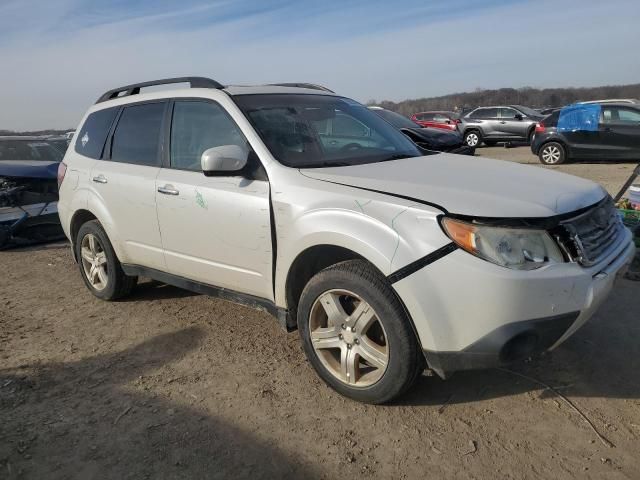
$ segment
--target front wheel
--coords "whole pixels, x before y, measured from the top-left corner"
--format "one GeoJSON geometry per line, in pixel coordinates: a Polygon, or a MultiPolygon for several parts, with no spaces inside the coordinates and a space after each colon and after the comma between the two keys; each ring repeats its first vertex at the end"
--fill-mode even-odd
{"type": "Polygon", "coordinates": [[[464,140],[466,144],[470,147],[478,147],[481,142],[481,136],[479,132],[475,130],[468,131],[470,132],[465,133],[464,140]]]}
{"type": "Polygon", "coordinates": [[[391,400],[407,390],[424,368],[424,359],[406,314],[384,277],[365,261],[353,260],[340,263],[321,271],[310,280],[302,293],[298,309],[298,326],[305,352],[314,369],[327,384],[343,395],[362,402],[380,404],[391,400]]]}
{"type": "Polygon", "coordinates": [[[566,159],[566,153],[564,147],[560,144],[556,142],[550,142],[543,145],[540,149],[538,154],[540,162],[546,165],[556,165],[564,163],[566,159]]]}

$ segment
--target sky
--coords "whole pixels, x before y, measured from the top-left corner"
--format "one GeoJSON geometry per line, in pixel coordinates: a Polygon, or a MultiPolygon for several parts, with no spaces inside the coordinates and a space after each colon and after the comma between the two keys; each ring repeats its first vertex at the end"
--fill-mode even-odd
{"type": "Polygon", "coordinates": [[[360,102],[428,97],[483,88],[589,86],[640,82],[640,0],[397,0],[253,0],[0,0],[0,129],[23,130],[75,127],[88,107],[105,91],[121,85],[159,78],[194,75],[211,77],[224,84],[252,84],[282,82],[308,82],[321,84],[360,102]]]}

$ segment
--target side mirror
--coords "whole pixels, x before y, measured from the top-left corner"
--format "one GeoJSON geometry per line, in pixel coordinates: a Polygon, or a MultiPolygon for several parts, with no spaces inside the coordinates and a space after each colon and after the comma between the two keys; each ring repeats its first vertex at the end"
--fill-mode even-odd
{"type": "Polygon", "coordinates": [[[523,120],[523,115],[521,114],[516,114],[514,118],[519,121],[523,120]]]}
{"type": "Polygon", "coordinates": [[[237,145],[224,145],[217,147],[211,148],[204,151],[201,157],[201,167],[205,176],[224,176],[238,173],[244,168],[247,163],[248,155],[248,150],[237,145]]]}

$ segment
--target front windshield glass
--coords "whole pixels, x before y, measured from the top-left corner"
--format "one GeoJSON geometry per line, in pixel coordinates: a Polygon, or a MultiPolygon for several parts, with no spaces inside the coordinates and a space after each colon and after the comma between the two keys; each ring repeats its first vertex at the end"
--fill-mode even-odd
{"type": "Polygon", "coordinates": [[[43,141],[31,140],[4,140],[0,139],[0,161],[7,160],[51,161],[61,161],[64,155],[49,143],[43,141]]]}
{"type": "Polygon", "coordinates": [[[297,168],[309,168],[363,164],[418,156],[422,155],[414,144],[388,123],[364,106],[352,100],[335,96],[302,94],[261,94],[257,95],[239,95],[234,98],[276,159],[286,166],[297,168]]]}

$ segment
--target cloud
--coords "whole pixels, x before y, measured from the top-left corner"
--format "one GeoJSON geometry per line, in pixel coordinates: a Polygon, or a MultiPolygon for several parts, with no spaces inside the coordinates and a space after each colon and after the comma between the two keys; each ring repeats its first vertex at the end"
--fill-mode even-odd
{"type": "Polygon", "coordinates": [[[102,2],[98,8],[83,0],[61,0],[54,2],[19,0],[0,5],[0,128],[25,129],[75,126],[85,111],[102,92],[119,85],[167,76],[208,75],[224,83],[263,83],[279,81],[307,81],[326,85],[343,94],[364,101],[371,98],[396,100],[502,86],[582,86],[638,82],[640,64],[634,61],[633,49],[640,38],[636,24],[640,11],[640,3],[630,0],[613,0],[605,4],[575,0],[523,2],[453,0],[449,2],[410,1],[399,7],[398,2],[365,1],[312,3],[271,0],[260,3],[230,0],[211,2],[184,0],[179,3],[160,0],[102,2]]]}

